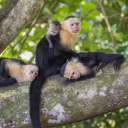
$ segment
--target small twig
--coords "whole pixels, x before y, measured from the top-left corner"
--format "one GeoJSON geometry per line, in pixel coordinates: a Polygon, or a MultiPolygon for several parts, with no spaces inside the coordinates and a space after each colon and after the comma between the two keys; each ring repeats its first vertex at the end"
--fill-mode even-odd
{"type": "Polygon", "coordinates": [[[29,36],[26,36],[22,43],[21,44],[20,50],[19,53],[20,55],[24,44],[28,37],[29,36]]]}
{"type": "Polygon", "coordinates": [[[102,4],[102,0],[98,0],[100,5],[101,12],[102,12],[105,18],[105,21],[107,25],[109,33],[110,33],[110,35],[113,45],[114,53],[117,53],[116,47],[114,39],[112,32],[111,27],[109,22],[105,11],[102,4]]]}
{"type": "Polygon", "coordinates": [[[90,10],[81,18],[81,21],[83,21],[86,16],[93,11],[99,9],[99,6],[97,6],[97,7],[90,10]]]}

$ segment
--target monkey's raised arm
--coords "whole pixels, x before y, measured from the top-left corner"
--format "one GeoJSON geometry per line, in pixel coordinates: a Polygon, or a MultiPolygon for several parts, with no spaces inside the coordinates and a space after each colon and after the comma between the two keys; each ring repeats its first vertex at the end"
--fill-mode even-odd
{"type": "Polygon", "coordinates": [[[64,51],[62,50],[58,52],[60,53],[59,54],[63,57],[69,59],[71,59],[73,57],[77,57],[77,53],[75,51],[71,50],[64,51]]]}
{"type": "Polygon", "coordinates": [[[113,67],[114,65],[114,70],[118,70],[123,62],[124,62],[124,56],[120,54],[108,54],[101,52],[90,52],[86,53],[84,52],[80,52],[82,53],[78,53],[79,58],[82,62],[86,63],[92,67],[97,66],[98,69],[100,69],[104,67],[107,63],[114,62],[113,67]]]}
{"type": "Polygon", "coordinates": [[[49,48],[53,48],[53,43],[51,41],[50,36],[46,36],[46,38],[49,44],[49,48]]]}
{"type": "Polygon", "coordinates": [[[107,63],[114,62],[113,65],[114,66],[114,69],[116,71],[119,70],[120,67],[123,62],[124,62],[124,56],[120,54],[106,54],[106,53],[98,52],[96,56],[96,59],[101,62],[107,62],[107,63]],[[115,62],[114,62],[115,61],[115,62]]]}

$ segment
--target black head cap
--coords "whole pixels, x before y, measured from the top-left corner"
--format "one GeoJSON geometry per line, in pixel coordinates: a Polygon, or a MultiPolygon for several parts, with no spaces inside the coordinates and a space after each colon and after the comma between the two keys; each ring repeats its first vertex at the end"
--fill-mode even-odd
{"type": "Polygon", "coordinates": [[[57,26],[60,25],[61,25],[60,22],[56,20],[57,21],[52,21],[53,24],[57,26]]]}
{"type": "Polygon", "coordinates": [[[70,18],[74,18],[76,16],[70,15],[72,16],[68,16],[65,20],[69,19],[70,18]]]}
{"type": "Polygon", "coordinates": [[[68,62],[67,62],[63,64],[60,70],[60,76],[64,76],[65,69],[68,62]]]}

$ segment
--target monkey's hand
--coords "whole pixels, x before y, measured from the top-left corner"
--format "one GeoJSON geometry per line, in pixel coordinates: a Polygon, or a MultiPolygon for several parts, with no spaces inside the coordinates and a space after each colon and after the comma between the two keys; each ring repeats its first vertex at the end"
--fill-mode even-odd
{"type": "Polygon", "coordinates": [[[117,71],[118,71],[120,67],[120,63],[118,63],[117,61],[113,63],[114,70],[117,71]]]}
{"type": "Polygon", "coordinates": [[[49,44],[49,48],[53,48],[53,45],[51,44],[49,44]]]}
{"type": "Polygon", "coordinates": [[[100,62],[98,66],[97,65],[96,70],[97,72],[101,69],[106,65],[106,62],[100,62]]]}
{"type": "Polygon", "coordinates": [[[62,82],[64,85],[70,85],[68,84],[73,83],[77,81],[78,80],[73,79],[71,80],[67,79],[62,82]]]}
{"type": "Polygon", "coordinates": [[[62,82],[64,86],[65,84],[65,86],[69,84],[70,84],[70,80],[67,79],[62,82]]]}

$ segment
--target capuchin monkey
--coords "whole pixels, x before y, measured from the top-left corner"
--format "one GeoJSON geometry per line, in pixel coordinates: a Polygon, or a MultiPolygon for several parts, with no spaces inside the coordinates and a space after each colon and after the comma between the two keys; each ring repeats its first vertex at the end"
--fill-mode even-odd
{"type": "Polygon", "coordinates": [[[30,64],[27,65],[24,61],[17,59],[4,58],[0,58],[0,87],[3,87],[11,85],[18,82],[24,82],[28,81],[32,82],[38,74],[38,67],[36,65],[30,64]]]}
{"type": "Polygon", "coordinates": [[[124,61],[124,56],[120,54],[108,54],[101,52],[92,52],[84,53],[86,52],[82,52],[80,53],[76,53],[78,54],[78,58],[74,58],[64,64],[63,65],[60,70],[60,76],[62,76],[68,79],[63,82],[66,86],[67,85],[74,82],[83,80],[87,79],[92,78],[96,75],[95,74],[92,68],[95,66],[96,66],[96,70],[99,71],[99,69],[102,69],[107,63],[114,62],[113,65],[115,71],[119,70],[119,69],[121,65],[124,61]]]}
{"type": "Polygon", "coordinates": [[[51,76],[52,75],[58,74],[61,67],[66,61],[68,59],[76,56],[76,54],[72,49],[72,47],[75,43],[78,38],[79,33],[81,29],[81,22],[77,18],[73,16],[70,16],[60,23],[61,24],[61,28],[58,34],[54,36],[52,35],[50,35],[50,39],[53,45],[53,49],[49,47],[49,43],[45,36],[43,37],[37,45],[36,50],[36,64],[39,68],[39,73],[35,80],[31,83],[30,90],[30,115],[32,126],[34,128],[41,128],[40,117],[40,113],[39,109],[40,101],[41,89],[45,82],[47,77],[51,76]],[[54,51],[57,51],[57,55],[54,54],[54,51]]]}
{"type": "Polygon", "coordinates": [[[63,65],[60,70],[60,76],[62,76],[68,79],[64,81],[63,82],[64,85],[69,85],[67,84],[73,83],[77,81],[80,81],[88,79],[95,77],[95,74],[92,68],[89,67],[89,65],[83,62],[82,62],[77,58],[72,58],[72,59],[64,64],[63,65]]]}
{"type": "Polygon", "coordinates": [[[53,44],[50,38],[50,36],[56,36],[59,32],[61,28],[61,25],[59,21],[53,21],[47,28],[46,35],[45,36],[49,44],[49,48],[53,48],[53,44]]]}

